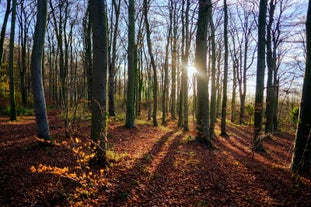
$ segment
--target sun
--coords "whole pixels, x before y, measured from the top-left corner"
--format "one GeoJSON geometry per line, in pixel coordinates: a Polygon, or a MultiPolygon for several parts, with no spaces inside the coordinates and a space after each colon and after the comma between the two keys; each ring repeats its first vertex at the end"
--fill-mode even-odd
{"type": "Polygon", "coordinates": [[[197,73],[197,69],[193,66],[191,65],[190,64],[187,68],[188,77],[191,77],[197,73]]]}

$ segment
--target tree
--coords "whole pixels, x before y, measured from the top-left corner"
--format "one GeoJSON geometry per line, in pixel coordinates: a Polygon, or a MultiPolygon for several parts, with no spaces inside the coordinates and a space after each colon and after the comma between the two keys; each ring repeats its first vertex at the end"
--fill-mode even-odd
{"type": "MultiPolygon", "coordinates": [[[[112,3],[115,15],[115,23],[113,29],[113,35],[111,41],[112,42],[110,47],[109,47],[111,51],[109,66],[109,77],[108,75],[109,82],[108,95],[109,99],[108,104],[109,115],[111,116],[115,116],[115,104],[114,100],[115,88],[115,72],[116,68],[117,50],[117,39],[119,28],[119,22],[120,12],[121,0],[115,1],[117,0],[113,0],[112,3]]],[[[113,24],[111,19],[111,26],[113,24]]]]}
{"type": "Polygon", "coordinates": [[[294,149],[292,158],[291,169],[294,172],[305,173],[310,174],[311,149],[311,107],[310,109],[311,101],[311,3],[309,2],[306,25],[306,45],[307,43],[306,52],[307,50],[306,59],[305,72],[303,84],[302,96],[301,100],[297,132],[296,133],[294,149]]]}
{"type": "Polygon", "coordinates": [[[13,0],[12,9],[11,26],[10,39],[10,43],[9,66],[9,74],[10,82],[9,86],[10,90],[10,120],[16,120],[17,114],[16,110],[15,93],[14,74],[14,44],[15,32],[16,14],[16,4],[17,4],[16,0],[13,0]]]}
{"type": "Polygon", "coordinates": [[[38,12],[37,13],[37,20],[35,28],[33,45],[31,59],[32,86],[33,92],[34,106],[36,119],[37,133],[37,138],[42,138],[47,141],[51,139],[47,115],[46,105],[43,85],[42,74],[42,62],[44,42],[46,29],[47,15],[47,0],[38,0],[37,3],[38,12]]]}
{"type": "Polygon", "coordinates": [[[195,61],[196,67],[198,71],[197,78],[197,105],[198,109],[197,114],[197,139],[201,142],[205,144],[210,147],[213,147],[209,134],[208,121],[209,115],[208,88],[207,81],[208,83],[207,70],[207,26],[208,28],[207,14],[208,8],[212,4],[208,4],[209,0],[199,0],[199,6],[198,23],[196,39],[195,61]]]}
{"type": "Polygon", "coordinates": [[[8,0],[7,3],[6,11],[4,17],[2,26],[1,30],[0,39],[0,68],[2,67],[3,55],[3,47],[5,38],[5,34],[8,20],[9,19],[9,15],[11,11],[11,0],[8,0]]]}
{"type": "Polygon", "coordinates": [[[90,17],[89,4],[86,10],[85,15],[83,19],[83,31],[84,57],[84,69],[86,73],[87,79],[87,91],[88,101],[91,102],[92,98],[92,53],[91,49],[92,45],[91,36],[91,30],[90,17]]]}
{"type": "Polygon", "coordinates": [[[25,0],[21,0],[19,4],[20,10],[19,9],[20,12],[18,16],[17,16],[19,21],[20,37],[19,35],[20,40],[21,52],[20,58],[21,60],[21,64],[19,64],[20,78],[20,87],[22,99],[22,102],[24,106],[27,104],[27,91],[26,82],[27,62],[27,43],[29,40],[29,31],[31,24],[31,22],[34,16],[34,13],[32,4],[28,5],[25,5],[25,0]]]}
{"type": "Polygon", "coordinates": [[[98,164],[103,165],[107,164],[106,154],[107,136],[107,118],[106,114],[107,110],[107,83],[108,61],[108,44],[107,40],[108,38],[107,31],[108,33],[107,22],[106,6],[104,0],[89,0],[89,6],[91,13],[90,20],[91,20],[93,39],[93,63],[92,86],[92,105],[91,109],[92,113],[91,138],[96,144],[96,154],[93,160],[98,164]]]}
{"type": "Polygon", "coordinates": [[[273,133],[274,131],[274,124],[273,120],[274,112],[274,103],[275,95],[274,97],[273,76],[274,71],[275,73],[276,60],[274,60],[275,56],[273,55],[272,46],[272,25],[274,18],[275,5],[274,0],[270,0],[269,7],[269,18],[267,26],[267,38],[266,42],[267,48],[267,65],[268,71],[266,99],[266,119],[265,132],[268,133],[273,133]]]}
{"type": "MultiPolygon", "coordinates": [[[[67,87],[66,83],[68,74],[68,58],[69,60],[68,54],[69,54],[68,50],[69,42],[68,44],[67,31],[68,30],[66,27],[68,22],[69,16],[69,6],[70,4],[68,0],[61,1],[56,4],[51,0],[49,0],[49,4],[51,9],[52,23],[56,38],[57,38],[57,43],[59,55],[59,70],[60,88],[59,93],[60,91],[60,103],[57,103],[66,110],[66,115],[68,112],[68,108],[67,103],[68,105],[67,87]]],[[[65,118],[65,129],[67,129],[68,125],[65,118]]]]}
{"type": "Polygon", "coordinates": [[[163,88],[162,107],[162,125],[166,125],[167,108],[168,98],[168,91],[169,93],[168,86],[168,76],[169,58],[169,47],[170,43],[173,19],[172,3],[173,2],[169,1],[169,25],[167,37],[167,40],[165,48],[165,54],[164,73],[164,83],[163,88]]]}
{"type": "Polygon", "coordinates": [[[267,4],[267,0],[260,0],[260,4],[258,22],[258,41],[257,62],[257,66],[256,85],[255,102],[254,125],[253,149],[255,151],[264,151],[262,140],[262,138],[260,135],[262,131],[263,115],[263,95],[264,87],[265,65],[265,31],[266,18],[267,4]]]}
{"type": "Polygon", "coordinates": [[[234,91],[235,91],[237,83],[239,93],[240,105],[240,109],[239,124],[244,124],[245,120],[245,106],[247,91],[247,71],[252,65],[254,61],[255,49],[252,55],[250,62],[249,59],[249,54],[250,48],[252,44],[252,33],[254,26],[255,19],[251,15],[255,7],[249,1],[245,1],[245,0],[238,3],[236,9],[236,18],[232,15],[231,21],[231,25],[232,47],[232,58],[234,66],[234,81],[234,91]]]}
{"type": "Polygon", "coordinates": [[[214,131],[216,119],[216,53],[215,34],[215,28],[213,20],[212,9],[212,4],[211,0],[208,0],[208,10],[207,17],[208,19],[211,36],[210,35],[211,53],[211,96],[210,122],[210,137],[213,138],[214,136],[214,131]]]}
{"type": "Polygon", "coordinates": [[[170,10],[173,10],[172,17],[172,41],[171,45],[172,49],[171,48],[172,58],[172,70],[171,75],[172,79],[171,84],[171,113],[172,119],[176,120],[176,79],[177,59],[177,40],[178,36],[177,33],[178,29],[177,16],[177,2],[172,0],[170,0],[171,2],[172,9],[170,10]]]}
{"type": "Polygon", "coordinates": [[[131,128],[135,127],[134,126],[135,115],[134,112],[134,103],[135,99],[134,95],[135,87],[135,73],[136,69],[135,62],[134,57],[135,59],[135,1],[133,0],[129,0],[128,11],[128,16],[129,20],[128,27],[128,77],[127,92],[126,113],[126,127],[131,128]]]}
{"type": "Polygon", "coordinates": [[[221,127],[221,136],[227,136],[226,127],[226,119],[227,101],[227,88],[228,70],[228,11],[227,2],[228,1],[224,0],[224,44],[225,48],[224,49],[225,55],[224,69],[223,88],[223,95],[222,108],[221,127]]]}
{"type": "Polygon", "coordinates": [[[147,36],[147,40],[148,50],[150,58],[151,64],[153,71],[153,85],[154,83],[153,90],[153,124],[154,126],[158,126],[157,119],[157,97],[158,89],[157,70],[156,65],[154,57],[152,48],[151,35],[150,27],[148,19],[148,14],[150,1],[146,0],[144,0],[144,14],[145,24],[147,36]]]}

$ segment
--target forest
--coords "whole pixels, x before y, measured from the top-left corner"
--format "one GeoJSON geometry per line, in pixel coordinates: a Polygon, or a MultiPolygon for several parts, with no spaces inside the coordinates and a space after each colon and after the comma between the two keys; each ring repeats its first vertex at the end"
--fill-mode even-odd
{"type": "Polygon", "coordinates": [[[303,0],[57,0],[0,0],[0,206],[221,206],[311,206],[311,1],[303,0]]]}

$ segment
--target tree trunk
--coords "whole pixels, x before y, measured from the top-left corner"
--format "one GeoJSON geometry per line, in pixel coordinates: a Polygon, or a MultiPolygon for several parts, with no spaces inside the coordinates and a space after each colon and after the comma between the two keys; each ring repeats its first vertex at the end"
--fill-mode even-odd
{"type": "Polygon", "coordinates": [[[89,2],[91,14],[91,20],[93,32],[93,73],[92,92],[93,96],[92,103],[92,117],[91,136],[92,140],[96,143],[96,155],[94,160],[97,164],[104,165],[108,162],[106,158],[107,136],[107,115],[106,117],[107,109],[107,83],[108,61],[108,51],[107,34],[108,30],[107,25],[107,20],[105,4],[105,0],[93,0],[89,2]]]}
{"type": "Polygon", "coordinates": [[[267,4],[267,0],[260,0],[259,16],[258,23],[258,42],[257,67],[256,86],[255,103],[254,126],[253,151],[264,151],[262,140],[261,136],[260,135],[262,131],[263,115],[263,98],[264,86],[265,64],[265,28],[266,18],[267,4]]]}
{"type": "Polygon", "coordinates": [[[231,106],[231,122],[234,123],[235,123],[236,119],[236,92],[237,84],[236,75],[237,67],[235,61],[233,61],[233,76],[232,85],[231,106]]]}
{"type": "Polygon", "coordinates": [[[265,132],[268,133],[273,133],[274,131],[274,124],[273,120],[274,112],[274,105],[275,107],[274,100],[275,99],[274,94],[273,79],[274,67],[275,63],[274,63],[272,51],[272,35],[271,33],[274,16],[275,5],[274,4],[274,0],[270,0],[269,15],[269,21],[267,27],[267,38],[266,42],[267,46],[267,60],[268,76],[267,81],[266,102],[266,119],[265,132]]]}
{"type": "Polygon", "coordinates": [[[168,78],[169,52],[169,48],[171,36],[172,24],[173,19],[172,18],[172,12],[170,8],[170,15],[169,13],[170,20],[167,37],[167,40],[165,50],[165,54],[164,73],[164,82],[162,100],[162,125],[166,125],[167,108],[168,96],[168,91],[169,93],[168,86],[168,78]]]}
{"type": "Polygon", "coordinates": [[[171,96],[171,115],[173,120],[177,119],[176,118],[176,79],[177,61],[177,37],[178,39],[177,33],[178,29],[177,20],[177,12],[176,5],[175,1],[171,0],[171,2],[173,9],[173,25],[172,50],[172,78],[171,85],[172,83],[171,96]]]}
{"type": "Polygon", "coordinates": [[[22,103],[25,107],[27,103],[27,94],[25,82],[27,66],[26,67],[26,62],[27,56],[26,52],[27,34],[27,17],[25,14],[24,2],[22,0],[20,3],[21,10],[20,8],[20,16],[18,17],[19,21],[19,42],[20,46],[18,49],[18,57],[19,55],[18,62],[19,60],[18,65],[20,77],[20,91],[22,99],[22,103]]]}
{"type": "Polygon", "coordinates": [[[226,120],[227,102],[227,88],[228,70],[228,13],[227,2],[228,1],[224,0],[224,48],[225,46],[224,50],[225,54],[224,53],[225,58],[224,63],[224,69],[223,88],[223,96],[222,109],[221,128],[221,136],[228,136],[226,130],[226,120]]]}
{"type": "Polygon", "coordinates": [[[209,24],[211,32],[211,48],[212,52],[211,61],[212,66],[211,67],[211,96],[210,123],[210,134],[209,134],[212,140],[214,137],[214,133],[216,118],[216,85],[215,81],[216,77],[216,54],[215,35],[215,29],[212,16],[212,5],[211,0],[208,0],[208,3],[209,7],[207,15],[208,15],[209,24]]]}
{"type": "Polygon", "coordinates": [[[199,8],[198,25],[196,39],[196,46],[195,57],[196,67],[198,71],[197,82],[197,105],[198,109],[197,116],[197,139],[201,142],[212,148],[213,146],[209,135],[208,122],[209,115],[208,88],[207,81],[208,83],[207,70],[207,29],[208,25],[207,18],[207,11],[211,5],[208,4],[208,0],[199,0],[199,8]]]}
{"type": "Polygon", "coordinates": [[[11,0],[7,0],[7,5],[6,10],[3,21],[0,37],[0,68],[2,67],[3,55],[4,50],[3,49],[5,37],[5,35],[7,24],[9,17],[9,15],[11,11],[11,0]]]}
{"type": "Polygon", "coordinates": [[[91,102],[92,98],[92,61],[91,42],[91,32],[90,15],[89,6],[86,11],[85,15],[83,19],[83,30],[84,34],[83,38],[84,42],[84,70],[86,71],[87,87],[87,93],[88,101],[91,102]]]}
{"type": "Polygon", "coordinates": [[[33,45],[31,59],[32,84],[33,91],[34,105],[36,119],[37,133],[37,137],[46,140],[51,140],[48,121],[44,92],[42,76],[42,61],[44,44],[46,28],[47,16],[47,0],[38,0],[37,3],[38,6],[37,21],[35,28],[33,45]]]}
{"type": "Polygon", "coordinates": [[[307,41],[306,39],[307,48],[305,72],[303,86],[302,96],[301,100],[299,118],[297,131],[296,133],[294,149],[293,153],[291,166],[291,170],[295,172],[310,174],[311,150],[311,106],[310,108],[311,102],[311,67],[311,3],[309,2],[307,17],[306,28],[306,35],[307,41]]]}
{"type": "Polygon", "coordinates": [[[15,97],[14,75],[14,44],[15,32],[16,14],[16,4],[17,4],[16,0],[13,0],[12,11],[11,26],[10,39],[10,43],[9,66],[9,75],[10,83],[9,81],[10,95],[10,120],[16,120],[17,118],[16,106],[15,97]]]}
{"type": "Polygon", "coordinates": [[[126,127],[131,128],[135,127],[134,126],[134,122],[135,118],[134,109],[135,109],[134,104],[135,99],[134,95],[135,89],[135,79],[136,75],[135,73],[136,69],[135,62],[135,13],[135,1],[133,0],[129,0],[128,13],[129,22],[128,27],[128,73],[127,94],[127,99],[126,106],[127,104],[126,117],[126,127]]]}
{"type": "Polygon", "coordinates": [[[109,83],[108,94],[109,98],[108,105],[109,115],[111,116],[115,116],[115,104],[114,100],[115,88],[115,76],[117,52],[117,47],[116,49],[117,43],[118,30],[120,11],[120,7],[121,3],[120,0],[118,2],[118,4],[116,0],[113,0],[112,2],[115,14],[115,24],[113,30],[112,49],[109,68],[109,77],[108,75],[109,83]]]}
{"type": "Polygon", "coordinates": [[[147,39],[148,51],[150,56],[151,64],[153,71],[153,79],[154,83],[153,92],[153,124],[154,126],[158,126],[157,119],[157,99],[158,85],[157,74],[157,70],[152,49],[151,37],[151,33],[148,18],[149,2],[146,1],[148,0],[144,0],[144,12],[146,31],[147,35],[147,39]]]}

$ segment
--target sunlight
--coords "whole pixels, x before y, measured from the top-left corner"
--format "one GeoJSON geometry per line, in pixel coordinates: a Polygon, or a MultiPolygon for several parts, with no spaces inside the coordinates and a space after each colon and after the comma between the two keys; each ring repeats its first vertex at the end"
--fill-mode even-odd
{"type": "Polygon", "coordinates": [[[197,73],[197,69],[193,66],[191,65],[190,64],[187,68],[188,77],[191,77],[197,73]]]}

